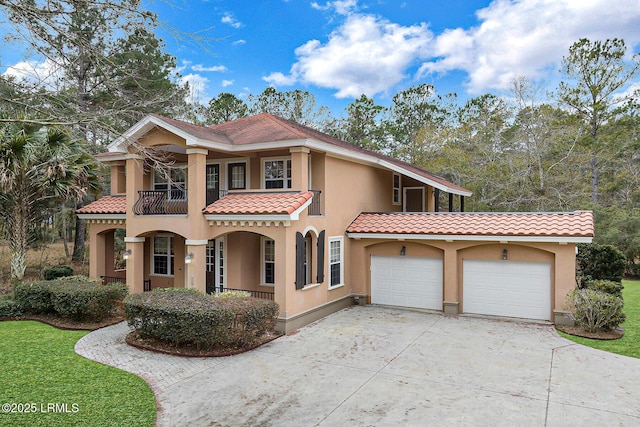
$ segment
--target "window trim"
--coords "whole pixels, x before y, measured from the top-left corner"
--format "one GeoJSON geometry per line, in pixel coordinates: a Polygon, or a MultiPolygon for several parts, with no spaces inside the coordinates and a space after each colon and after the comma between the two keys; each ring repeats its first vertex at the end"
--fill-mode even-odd
{"type": "Polygon", "coordinates": [[[275,287],[275,283],[276,279],[275,274],[276,267],[275,250],[275,240],[264,236],[261,236],[261,250],[260,254],[261,263],[260,282],[259,286],[271,287],[275,287]],[[266,278],[266,263],[267,265],[265,245],[267,241],[272,241],[274,249],[274,257],[273,261],[268,261],[273,264],[274,273],[274,279],[273,283],[267,283],[266,278]]]}
{"type": "Polygon", "coordinates": [[[226,171],[226,190],[246,190],[248,182],[248,171],[249,169],[247,160],[239,160],[237,161],[233,161],[226,163],[225,167],[226,171]],[[231,188],[232,180],[231,175],[231,168],[238,165],[244,165],[244,188],[231,188]]]}
{"type": "Polygon", "coordinates": [[[328,271],[328,289],[334,289],[344,285],[344,236],[330,236],[328,239],[328,255],[327,259],[328,271]],[[332,265],[340,263],[340,279],[338,284],[332,285],[332,280],[331,269],[332,265]],[[332,262],[332,242],[339,242],[340,246],[339,254],[340,258],[339,262],[332,262]]]}
{"type": "Polygon", "coordinates": [[[151,240],[150,261],[150,276],[167,277],[175,277],[175,241],[173,235],[165,234],[158,234],[153,236],[151,240]],[[155,239],[159,237],[162,238],[169,238],[168,247],[168,252],[166,255],[167,261],[167,274],[156,273],[155,268],[155,259],[156,255],[160,256],[165,254],[155,254],[155,239]],[[173,274],[169,274],[172,258],[173,260],[173,274]],[[171,249],[172,245],[174,249],[173,254],[171,254],[171,249]]]}
{"type": "Polygon", "coordinates": [[[402,176],[396,172],[392,173],[392,204],[395,205],[402,205],[402,176]],[[396,185],[395,178],[398,177],[398,185],[396,188],[396,185]]]}
{"type": "Polygon", "coordinates": [[[261,188],[268,190],[286,190],[292,188],[292,169],[291,156],[287,157],[267,157],[261,158],[261,188]],[[265,162],[277,162],[281,161],[284,162],[284,170],[286,175],[287,169],[287,162],[291,163],[290,164],[290,168],[289,170],[290,176],[282,178],[283,181],[285,181],[282,188],[267,188],[266,183],[266,177],[265,175],[266,171],[265,162]]]}
{"type": "Polygon", "coordinates": [[[160,176],[156,173],[156,169],[153,170],[152,182],[152,186],[154,191],[167,191],[167,199],[172,200],[187,200],[188,196],[188,170],[186,164],[181,164],[169,167],[169,175],[171,175],[174,170],[182,170],[184,173],[184,181],[174,181],[171,179],[167,180],[164,182],[157,182],[156,179],[160,176]],[[183,197],[179,198],[172,198],[173,191],[180,191],[183,197]],[[183,184],[181,188],[172,188],[172,184],[176,183],[183,184]],[[157,190],[157,185],[166,186],[166,189],[157,190]]]}

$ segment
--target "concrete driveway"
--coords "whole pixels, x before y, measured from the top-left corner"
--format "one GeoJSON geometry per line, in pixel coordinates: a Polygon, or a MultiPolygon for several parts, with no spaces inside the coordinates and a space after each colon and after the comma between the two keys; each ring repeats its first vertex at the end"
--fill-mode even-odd
{"type": "Polygon", "coordinates": [[[354,306],[332,315],[248,353],[224,358],[180,358],[134,349],[124,344],[124,336],[130,331],[124,323],[90,333],[77,343],[76,352],[82,356],[141,375],[151,386],[159,404],[157,426],[334,426],[343,425],[388,426],[439,425],[458,426],[640,426],[640,359],[628,358],[577,345],[558,336],[552,326],[464,317],[446,317],[436,314],[371,306],[354,306]]]}

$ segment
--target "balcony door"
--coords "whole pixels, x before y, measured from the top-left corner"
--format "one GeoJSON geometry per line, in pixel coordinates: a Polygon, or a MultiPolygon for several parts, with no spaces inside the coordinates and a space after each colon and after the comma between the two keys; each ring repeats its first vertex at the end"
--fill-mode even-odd
{"type": "Polygon", "coordinates": [[[216,293],[222,287],[226,288],[225,277],[225,252],[224,237],[219,237],[221,238],[209,240],[206,249],[206,292],[210,294],[216,293]]]}
{"type": "Polygon", "coordinates": [[[208,164],[206,167],[206,204],[208,205],[216,201],[220,198],[220,168],[219,164],[208,164]]]}

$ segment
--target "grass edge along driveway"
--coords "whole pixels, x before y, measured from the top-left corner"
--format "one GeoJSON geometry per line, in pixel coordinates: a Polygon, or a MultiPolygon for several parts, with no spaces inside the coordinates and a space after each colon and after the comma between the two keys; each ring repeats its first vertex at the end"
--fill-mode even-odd
{"type": "Polygon", "coordinates": [[[572,336],[564,333],[559,333],[564,337],[570,340],[583,345],[617,354],[638,358],[640,358],[640,281],[636,280],[623,280],[624,288],[622,292],[625,303],[623,311],[626,315],[626,321],[621,325],[625,331],[624,335],[621,339],[608,341],[604,340],[597,340],[572,336]]]}
{"type": "Polygon", "coordinates": [[[135,375],[81,357],[74,352],[74,345],[88,331],[63,331],[35,321],[2,321],[0,325],[0,358],[2,369],[0,373],[0,426],[154,426],[156,414],[155,398],[147,383],[135,375]]]}

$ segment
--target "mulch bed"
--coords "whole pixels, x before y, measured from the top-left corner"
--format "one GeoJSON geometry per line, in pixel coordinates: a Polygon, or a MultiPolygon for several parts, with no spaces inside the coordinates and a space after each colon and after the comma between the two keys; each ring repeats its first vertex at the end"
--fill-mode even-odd
{"type": "Polygon", "coordinates": [[[283,335],[280,333],[267,333],[258,338],[255,342],[250,345],[243,347],[238,346],[228,347],[221,347],[203,350],[192,346],[183,346],[177,347],[163,341],[152,339],[145,339],[140,337],[137,331],[132,331],[126,336],[125,341],[127,344],[137,348],[171,355],[186,357],[221,357],[230,356],[250,351],[283,335]]]}
{"type": "Polygon", "coordinates": [[[601,340],[614,340],[622,338],[624,334],[624,329],[619,328],[612,330],[598,330],[592,333],[580,327],[576,326],[563,326],[557,325],[556,329],[560,331],[571,335],[585,338],[601,340]]]}

